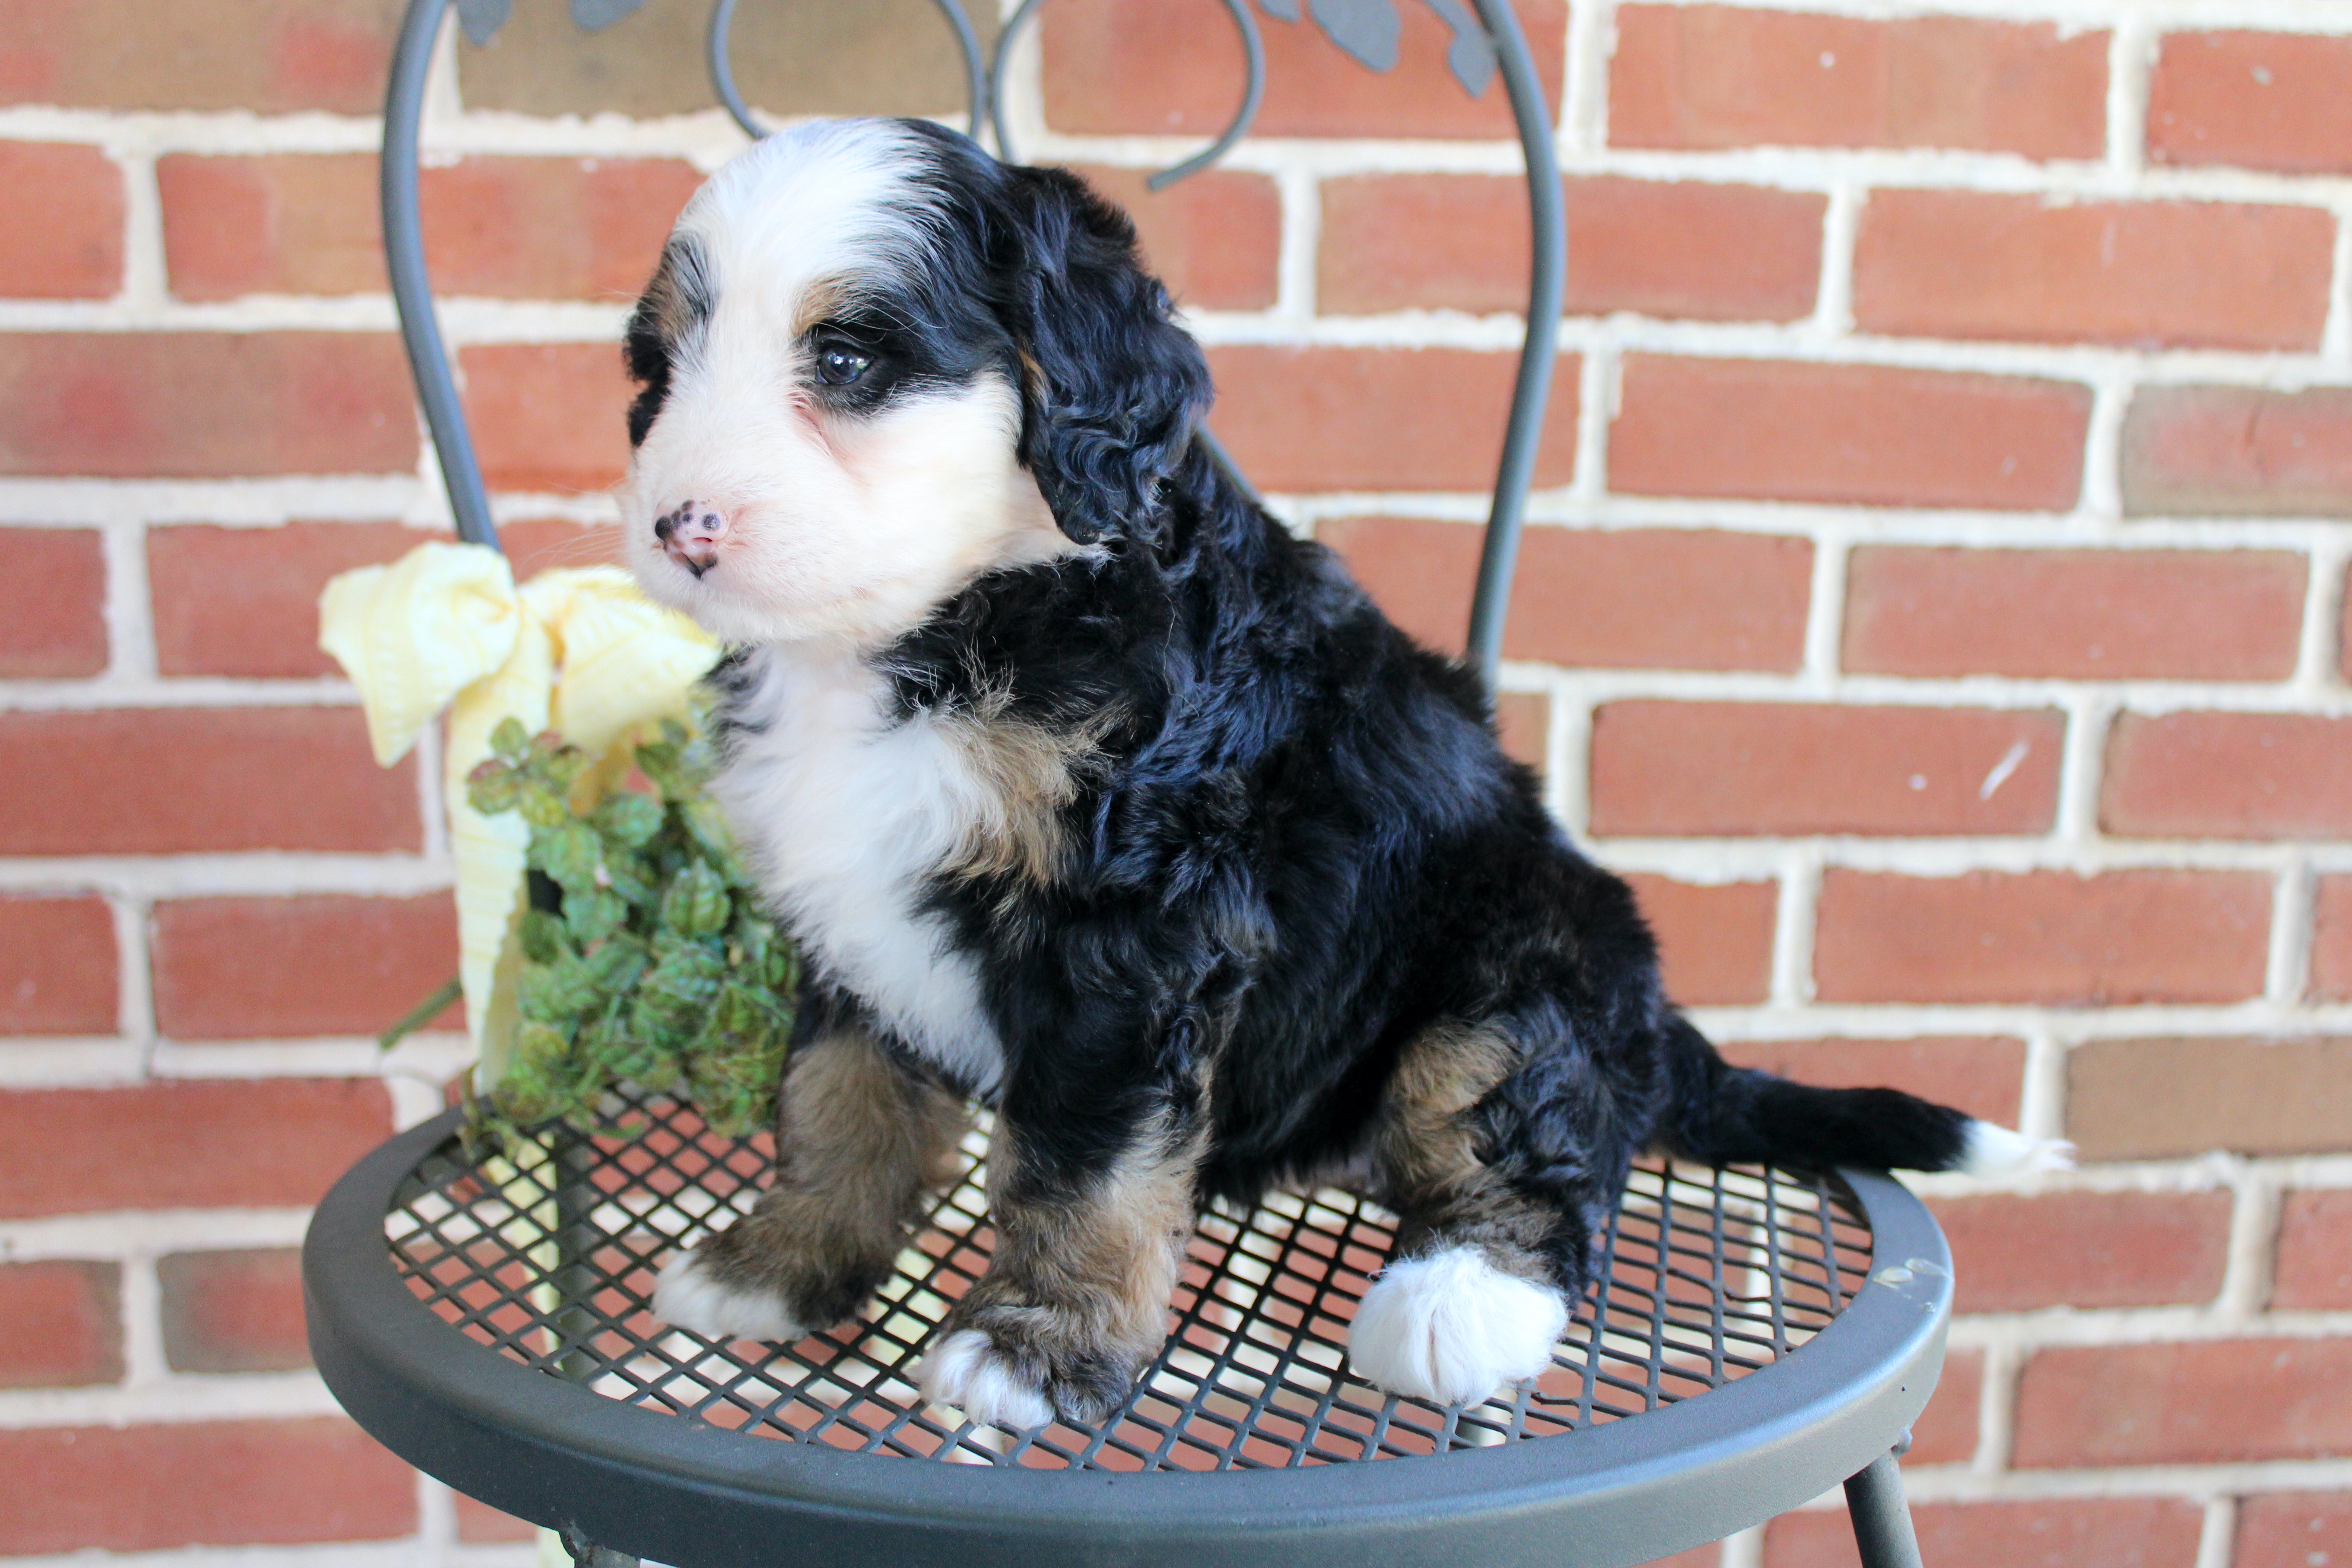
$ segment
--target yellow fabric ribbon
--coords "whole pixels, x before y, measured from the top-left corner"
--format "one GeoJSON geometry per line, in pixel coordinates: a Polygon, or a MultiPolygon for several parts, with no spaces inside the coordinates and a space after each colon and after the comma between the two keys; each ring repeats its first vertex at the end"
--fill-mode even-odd
{"type": "Polygon", "coordinates": [[[350,571],[331,580],[321,595],[320,647],[339,661],[362,695],[375,757],[385,767],[400,759],[444,707],[450,710],[443,784],[457,871],[461,971],[469,1031],[482,1054],[481,1081],[496,1082],[512,1031],[512,927],[522,908],[527,826],[516,814],[483,816],[467,800],[466,775],[490,754],[489,733],[509,715],[534,732],[551,727],[600,763],[585,777],[605,777],[626,766],[634,731],[646,722],[685,713],[691,687],[713,664],[717,645],[688,619],[645,599],[621,568],[607,566],[547,571],[518,589],[507,558],[484,545],[426,542],[394,563],[350,571]]]}

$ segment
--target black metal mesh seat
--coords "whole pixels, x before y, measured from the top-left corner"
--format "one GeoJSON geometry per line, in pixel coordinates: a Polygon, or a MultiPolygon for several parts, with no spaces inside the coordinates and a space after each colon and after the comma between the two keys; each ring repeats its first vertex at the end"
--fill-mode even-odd
{"type": "Polygon", "coordinates": [[[1330,1189],[1203,1215],[1172,1308],[1170,1336],[1120,1413],[1098,1426],[1010,1431],[975,1426],[919,1400],[913,1372],[945,1312],[985,1267],[991,1239],[982,1191],[984,1138],[861,1320],[792,1345],[717,1342],[657,1323],[648,1312],[654,1272],[668,1251],[729,1222],[753,1199],[771,1159],[768,1138],[716,1139],[683,1106],[654,1099],[614,1107],[636,1135],[594,1139],[559,1130],[516,1158],[468,1159],[447,1116],[398,1138],[346,1178],[321,1209],[305,1256],[314,1351],[337,1397],[395,1451],[496,1506],[619,1550],[693,1567],[773,1562],[779,1541],[803,1541],[843,1563],[1033,1561],[1050,1536],[1052,1562],[1340,1562],[1371,1549],[1384,1563],[1517,1551],[1548,1563],[1627,1563],[1720,1536],[1835,1485],[1892,1445],[1932,1389],[1949,1301],[1942,1239],[1916,1201],[1885,1178],[1645,1163],[1602,1237],[1600,1274],[1541,1378],[1480,1404],[1447,1408],[1380,1393],[1348,1374],[1345,1326],[1392,1241],[1391,1216],[1364,1198],[1330,1189]],[[1294,1493],[1269,1515],[1265,1483],[1280,1471],[1294,1493]]]}

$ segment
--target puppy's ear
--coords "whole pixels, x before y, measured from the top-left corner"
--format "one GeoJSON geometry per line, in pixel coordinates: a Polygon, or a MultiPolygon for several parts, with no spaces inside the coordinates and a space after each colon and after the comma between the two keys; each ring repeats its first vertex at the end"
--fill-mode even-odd
{"type": "Polygon", "coordinates": [[[1137,262],[1133,227],[1126,216],[1064,170],[1012,168],[1014,256],[1011,259],[1005,322],[1018,351],[1024,418],[1019,450],[1064,532],[1082,544],[1118,531],[1151,531],[1159,481],[1175,468],[1213,394],[1199,346],[1174,322],[1168,291],[1137,262]]]}

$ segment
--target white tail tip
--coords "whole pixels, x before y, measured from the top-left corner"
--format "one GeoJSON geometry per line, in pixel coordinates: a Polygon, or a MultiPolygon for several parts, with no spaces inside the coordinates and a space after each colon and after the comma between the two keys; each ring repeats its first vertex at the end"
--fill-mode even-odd
{"type": "Polygon", "coordinates": [[[2066,1141],[2036,1139],[1982,1121],[1970,1121],[1966,1131],[1961,1158],[1956,1169],[1973,1177],[1992,1177],[2032,1172],[2072,1170],[2075,1163],[2075,1147],[2066,1141]]]}

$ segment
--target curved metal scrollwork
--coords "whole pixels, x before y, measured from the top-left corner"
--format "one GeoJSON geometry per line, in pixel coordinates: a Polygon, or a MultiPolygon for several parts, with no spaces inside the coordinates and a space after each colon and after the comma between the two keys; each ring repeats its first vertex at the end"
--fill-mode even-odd
{"type": "MultiPolygon", "coordinates": [[[[715,94],[740,128],[756,140],[767,134],[740,95],[733,77],[730,51],[731,26],[737,0],[716,0],[708,34],[708,65],[715,94]]],[[[981,45],[971,21],[959,0],[934,0],[955,35],[965,70],[968,102],[966,134],[977,141],[988,111],[990,84],[983,69],[981,45]]]]}
{"type": "MultiPolygon", "coordinates": [[[[1245,0],[1223,0],[1242,40],[1245,57],[1245,85],[1242,105],[1223,132],[1202,152],[1149,177],[1146,187],[1156,192],[1214,163],[1250,131],[1263,98],[1265,66],[1263,40],[1245,0]]],[[[998,35],[990,77],[991,112],[1000,160],[1017,163],[1004,113],[1004,75],[1013,44],[1023,26],[1037,11],[1042,0],[1023,0],[998,35]]]]}

